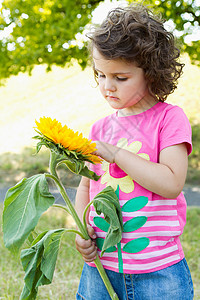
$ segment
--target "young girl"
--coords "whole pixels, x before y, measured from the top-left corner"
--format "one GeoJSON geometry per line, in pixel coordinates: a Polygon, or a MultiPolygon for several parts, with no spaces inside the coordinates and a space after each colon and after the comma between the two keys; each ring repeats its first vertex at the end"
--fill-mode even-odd
{"type": "MultiPolygon", "coordinates": [[[[102,177],[96,182],[83,177],[77,192],[76,208],[81,218],[85,207],[94,196],[107,186],[112,186],[117,193],[122,210],[124,226],[121,242],[113,249],[109,249],[103,254],[101,261],[120,300],[130,299],[188,300],[193,299],[193,285],[189,269],[185,260],[179,237],[182,233],[186,220],[186,201],[181,191],[184,185],[187,171],[187,157],[191,151],[191,128],[187,118],[181,108],[164,103],[167,97],[176,87],[176,82],[182,72],[183,64],[178,62],[179,52],[174,43],[174,38],[172,34],[166,31],[161,20],[156,17],[145,7],[136,5],[125,8],[118,8],[111,11],[101,26],[94,31],[91,35],[94,72],[98,82],[101,93],[112,108],[116,110],[113,114],[98,121],[93,125],[89,137],[96,142],[97,146],[95,154],[103,158],[103,163],[89,167],[102,177]]],[[[76,299],[96,300],[111,299],[93,262],[97,254],[101,253],[101,242],[106,237],[106,232],[97,221],[99,217],[92,206],[88,218],[88,230],[91,240],[84,240],[76,236],[76,247],[82,255],[85,262],[76,299]]]]}

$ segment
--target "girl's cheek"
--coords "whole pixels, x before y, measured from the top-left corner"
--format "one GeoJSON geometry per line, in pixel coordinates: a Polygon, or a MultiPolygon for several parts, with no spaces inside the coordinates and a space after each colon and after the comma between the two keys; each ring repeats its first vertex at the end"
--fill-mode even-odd
{"type": "Polygon", "coordinates": [[[99,83],[99,88],[101,93],[104,95],[105,92],[104,91],[103,84],[101,83],[99,83]]]}

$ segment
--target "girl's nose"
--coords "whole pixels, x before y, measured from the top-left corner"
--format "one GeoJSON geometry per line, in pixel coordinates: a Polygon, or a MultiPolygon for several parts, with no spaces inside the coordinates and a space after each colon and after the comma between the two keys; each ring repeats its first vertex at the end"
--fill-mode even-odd
{"type": "Polygon", "coordinates": [[[113,81],[109,79],[106,79],[105,82],[105,86],[104,86],[106,91],[115,91],[116,89],[115,85],[113,81]]]}

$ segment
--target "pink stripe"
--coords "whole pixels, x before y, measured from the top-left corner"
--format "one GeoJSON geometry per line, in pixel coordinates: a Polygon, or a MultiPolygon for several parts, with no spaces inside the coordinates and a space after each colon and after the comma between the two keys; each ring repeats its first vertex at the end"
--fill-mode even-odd
{"type": "MultiPolygon", "coordinates": [[[[171,241],[171,237],[167,236],[163,236],[157,237],[158,236],[154,236],[149,238],[150,242],[153,241],[159,241],[157,240],[162,241],[174,242],[175,241],[171,241]]],[[[123,242],[126,243],[130,241],[131,240],[133,239],[131,239],[123,238],[123,242]]]]}
{"type": "MultiPolygon", "coordinates": [[[[170,222],[171,221],[175,221],[177,220],[177,216],[149,216],[147,219],[147,221],[161,221],[165,222],[166,221],[170,222]]],[[[125,222],[133,218],[131,217],[125,217],[123,218],[124,222],[125,222]]],[[[95,216],[90,215],[89,220],[91,220],[91,222],[93,221],[93,217],[95,216]]],[[[96,216],[98,216],[97,214],[96,216]]]]}
{"type": "Polygon", "coordinates": [[[139,211],[155,211],[160,210],[158,211],[163,210],[176,210],[176,206],[174,205],[160,205],[162,206],[158,205],[160,206],[146,206],[142,209],[139,211]]]}
{"type": "MultiPolygon", "coordinates": [[[[104,268],[115,272],[119,272],[118,271],[117,269],[110,266],[109,267],[105,265],[104,264],[104,268]]],[[[92,267],[96,267],[94,263],[86,263],[92,267]]]]}
{"type": "Polygon", "coordinates": [[[175,221],[177,220],[177,216],[149,216],[147,219],[147,221],[164,221],[162,222],[169,221],[175,221]]]}
{"type": "MultiPolygon", "coordinates": [[[[176,263],[177,263],[182,259],[184,258],[184,255],[180,255],[182,256],[176,256],[170,257],[167,259],[161,260],[163,261],[158,261],[157,264],[148,269],[148,272],[154,272],[165,268],[175,264],[176,263]]],[[[125,266],[123,272],[127,274],[139,274],[146,273],[147,271],[146,269],[139,269],[131,270],[125,266]]],[[[110,262],[107,266],[106,261],[102,260],[102,263],[105,269],[108,269],[113,271],[118,272],[118,268],[116,266],[116,268],[110,265],[112,264],[110,262]]],[[[89,263],[87,264],[95,268],[95,264],[93,263],[89,263]]],[[[140,265],[139,263],[138,268],[140,265]]],[[[134,266],[133,267],[134,269],[134,266]]]]}
{"type": "MultiPolygon", "coordinates": [[[[130,236],[130,241],[134,235],[138,237],[139,235],[139,233],[143,233],[141,236],[144,236],[144,232],[145,233],[151,233],[151,231],[154,236],[157,231],[158,235],[162,236],[163,235],[159,233],[162,232],[166,232],[170,233],[171,231],[171,235],[170,234],[167,236],[172,236],[175,232],[176,235],[181,233],[180,228],[181,227],[169,227],[165,226],[165,227],[143,227],[137,230],[130,233],[122,233],[122,237],[123,237],[128,240],[129,238],[126,236],[130,236]]],[[[106,237],[106,232],[103,231],[97,227],[96,226],[92,226],[97,234],[98,236],[98,232],[105,233],[104,237],[105,235],[106,237]]]]}
{"type": "Polygon", "coordinates": [[[167,262],[160,262],[160,265],[149,268],[145,270],[142,270],[140,269],[132,271],[132,270],[124,268],[124,273],[132,274],[136,274],[145,273],[148,271],[148,273],[157,271],[168,267],[174,264],[179,262],[182,258],[179,256],[175,258],[176,259],[172,258],[165,261],[167,262]]]}
{"type": "Polygon", "coordinates": [[[143,232],[149,232],[164,231],[180,231],[180,226],[173,227],[165,226],[154,226],[150,227],[142,227],[135,231],[138,233],[143,232]]]}
{"type": "MultiPolygon", "coordinates": [[[[134,254],[130,255],[129,253],[129,257],[131,258],[124,258],[123,256],[123,264],[138,265],[143,265],[151,263],[154,263],[160,260],[162,260],[174,255],[179,255],[178,250],[175,250],[162,255],[148,258],[134,259],[134,254]],[[132,259],[131,257],[132,255],[132,259]]],[[[108,261],[118,263],[118,258],[116,257],[112,257],[108,255],[105,253],[102,258],[104,261],[108,261]]]]}
{"type": "Polygon", "coordinates": [[[148,247],[145,249],[136,254],[127,254],[127,253],[122,251],[124,254],[125,259],[127,256],[130,257],[126,259],[130,260],[132,255],[134,260],[135,259],[134,256],[137,256],[138,253],[140,258],[141,255],[141,257],[144,256],[143,260],[144,259],[148,259],[149,258],[145,258],[145,254],[149,254],[152,253],[152,257],[157,257],[157,258],[162,256],[163,255],[167,255],[168,253],[177,252],[178,250],[178,246],[176,244],[172,245],[171,244],[166,247],[167,246],[153,247],[148,247]],[[166,252],[164,253],[160,252],[162,251],[166,252]],[[159,253],[163,253],[159,255],[158,255],[159,253]],[[157,255],[159,256],[156,256],[157,255]]]}
{"type": "MultiPolygon", "coordinates": [[[[138,261],[138,263],[135,263],[135,261],[130,263],[130,260],[128,264],[124,264],[124,270],[128,270],[128,272],[132,272],[130,268],[132,267],[136,270],[148,270],[148,271],[152,269],[167,263],[167,264],[175,260],[179,260],[181,256],[177,255],[173,255],[171,256],[159,258],[158,257],[156,261],[148,262],[146,262],[142,264],[141,261],[138,261]]],[[[102,265],[112,266],[113,263],[117,270],[118,268],[118,264],[112,261],[102,258],[101,261],[104,264],[102,265]]]]}
{"type": "MultiPolygon", "coordinates": [[[[149,216],[147,217],[147,221],[162,221],[164,223],[166,221],[170,222],[171,221],[175,221],[177,220],[177,216],[175,215],[171,216],[149,216]]],[[[123,219],[124,223],[129,220],[130,220],[136,216],[132,217],[133,216],[123,216],[123,219]]],[[[93,216],[90,217],[93,218],[93,216]]]]}

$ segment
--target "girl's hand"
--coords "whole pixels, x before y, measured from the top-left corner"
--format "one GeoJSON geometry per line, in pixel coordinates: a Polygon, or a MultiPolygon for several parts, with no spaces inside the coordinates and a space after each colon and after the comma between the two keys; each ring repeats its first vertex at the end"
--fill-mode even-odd
{"type": "Polygon", "coordinates": [[[84,261],[87,262],[91,262],[95,260],[96,259],[97,251],[97,247],[95,243],[96,242],[92,240],[96,238],[96,235],[94,229],[89,225],[87,225],[87,227],[88,233],[91,238],[92,239],[86,240],[81,238],[77,233],[75,241],[76,247],[76,248],[80,253],[82,256],[84,261]]]}
{"type": "Polygon", "coordinates": [[[115,146],[114,145],[99,141],[95,141],[97,150],[94,152],[92,153],[94,154],[98,156],[99,156],[105,160],[110,163],[114,163],[115,161],[115,157],[116,153],[121,149],[119,147],[115,146]]]}

